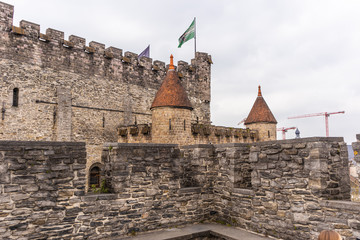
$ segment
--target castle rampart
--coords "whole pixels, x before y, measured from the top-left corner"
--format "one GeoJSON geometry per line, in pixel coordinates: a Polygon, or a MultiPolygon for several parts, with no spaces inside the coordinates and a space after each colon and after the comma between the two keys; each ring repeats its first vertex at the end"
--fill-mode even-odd
{"type": "Polygon", "coordinates": [[[101,174],[112,194],[84,194],[86,156],[85,143],[45,142],[10,142],[0,141],[0,231],[4,239],[31,238],[41,238],[54,239],[60,236],[65,239],[83,239],[90,238],[103,239],[120,238],[130,234],[151,230],[180,226],[185,224],[203,222],[220,222],[254,231],[282,239],[315,239],[321,230],[330,228],[339,231],[345,240],[353,240],[360,235],[360,221],[356,218],[360,213],[359,203],[347,201],[350,197],[346,146],[342,138],[310,138],[256,143],[223,144],[219,145],[195,145],[179,147],[172,144],[130,144],[112,143],[104,146],[102,160],[105,173],[101,174]]]}
{"type": "MultiPolygon", "coordinates": [[[[17,25],[13,23],[14,7],[5,3],[0,2],[0,69],[1,76],[0,87],[0,107],[1,111],[0,130],[0,140],[71,141],[86,141],[88,152],[88,165],[100,160],[101,150],[103,142],[113,142],[117,141],[116,127],[120,125],[151,123],[151,114],[150,107],[155,95],[166,73],[167,66],[163,62],[144,57],[138,60],[138,55],[115,47],[107,47],[102,43],[90,41],[87,46],[85,38],[74,35],[70,35],[68,39],[64,39],[64,32],[50,28],[42,32],[39,24],[23,20],[17,25]],[[14,106],[15,90],[18,104],[14,106]]],[[[181,81],[188,93],[194,109],[191,119],[206,123],[210,123],[210,84],[211,56],[205,53],[198,52],[190,64],[180,61],[178,65],[181,81]]]]}
{"type": "MultiPolygon", "coordinates": [[[[187,139],[187,144],[182,143],[181,145],[200,144],[213,144],[236,143],[253,143],[259,141],[259,132],[255,130],[210,125],[208,124],[192,123],[185,127],[185,131],[188,127],[189,132],[184,139],[187,139]]],[[[136,125],[124,126],[120,126],[117,128],[118,136],[118,143],[157,143],[152,137],[152,125],[148,124],[138,124],[136,125]]],[[[167,142],[176,141],[176,138],[171,136],[167,136],[163,134],[164,137],[163,142],[167,142]]],[[[184,132],[184,122],[178,122],[176,128],[177,126],[179,132],[184,132]]],[[[172,131],[169,128],[169,122],[166,122],[164,129],[167,131],[172,131]]],[[[176,122],[171,123],[176,125],[176,122]]]]}

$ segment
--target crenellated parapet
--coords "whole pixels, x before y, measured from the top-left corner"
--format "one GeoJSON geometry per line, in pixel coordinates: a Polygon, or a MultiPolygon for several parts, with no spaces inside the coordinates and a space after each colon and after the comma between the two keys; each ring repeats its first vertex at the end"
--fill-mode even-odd
{"type": "Polygon", "coordinates": [[[11,5],[1,2],[0,3],[0,31],[10,31],[12,27],[13,23],[13,19],[14,7],[11,5]]]}
{"type": "Polygon", "coordinates": [[[227,127],[210,125],[209,124],[205,124],[194,123],[192,126],[192,133],[195,143],[211,143],[215,144],[226,143],[237,143],[258,142],[259,140],[259,134],[257,130],[252,130],[248,128],[247,129],[227,127]]]}
{"type": "MultiPolygon", "coordinates": [[[[206,144],[213,143],[211,144],[234,143],[251,143],[259,141],[259,132],[256,130],[237,128],[209,125],[210,124],[193,123],[191,126],[191,136],[189,136],[190,142],[187,144],[206,144]]],[[[123,143],[157,143],[153,138],[152,129],[151,124],[135,124],[137,125],[121,126],[117,127],[118,138],[118,142],[123,143]]],[[[168,136],[170,137],[166,141],[169,143],[174,143],[176,136],[168,136]]],[[[177,126],[171,126],[174,128],[177,126]]]]}
{"type": "MultiPolygon", "coordinates": [[[[50,78],[56,81],[55,86],[60,84],[71,88],[79,83],[78,79],[91,80],[97,89],[102,87],[106,88],[105,93],[109,89],[105,84],[111,84],[115,86],[110,90],[117,91],[114,95],[120,103],[113,107],[121,111],[132,111],[149,114],[149,108],[153,97],[165,77],[168,66],[162,61],[144,57],[139,58],[138,54],[115,47],[94,41],[87,41],[85,37],[70,34],[66,40],[64,31],[51,28],[43,30],[39,24],[23,20],[18,24],[13,22],[14,7],[0,1],[0,41],[2,48],[0,48],[1,60],[7,66],[15,65],[19,69],[33,69],[34,76],[27,77],[36,79],[39,71],[45,70],[57,76],[50,78]]],[[[210,54],[197,52],[195,58],[189,63],[180,60],[177,67],[181,83],[187,91],[194,110],[191,117],[193,121],[197,120],[202,123],[210,123],[210,90],[211,66],[212,60],[210,54]]],[[[124,116],[124,119],[133,119],[134,116],[124,116]]],[[[81,101],[81,105],[89,105],[85,101],[81,101]]],[[[8,78],[12,80],[18,73],[10,74],[15,76],[8,78]]],[[[129,124],[128,120],[124,120],[123,124],[129,124]]],[[[24,86],[18,84],[20,88],[24,86]]]]}
{"type": "MultiPolygon", "coordinates": [[[[41,42],[43,45],[38,45],[41,47],[47,46],[44,44],[51,45],[52,52],[47,51],[43,51],[44,55],[48,54],[57,55],[63,54],[64,50],[67,49],[67,54],[76,56],[74,60],[79,61],[82,57],[85,62],[89,59],[89,55],[95,55],[98,57],[103,58],[103,63],[107,60],[116,60],[125,64],[130,64],[134,66],[152,71],[165,73],[166,70],[165,63],[160,61],[154,61],[150,58],[143,57],[138,60],[138,54],[130,52],[125,52],[123,55],[123,50],[112,46],[105,48],[105,44],[99,43],[91,40],[87,46],[86,43],[86,39],[75,35],[70,35],[68,39],[64,39],[64,33],[65,32],[50,28],[46,29],[45,33],[41,31],[40,26],[41,25],[24,20],[20,21],[19,27],[13,24],[13,20],[14,6],[1,2],[0,3],[0,30],[5,33],[18,36],[12,40],[16,40],[17,45],[21,44],[21,37],[27,38],[23,40],[24,44],[32,40],[33,44],[41,42]],[[83,52],[87,54],[78,55],[79,52],[83,52]]],[[[179,67],[181,64],[181,75],[190,77],[194,75],[196,67],[194,66],[199,63],[194,59],[191,64],[189,64],[183,61],[179,61],[179,67]]],[[[205,58],[205,62],[211,62],[211,56],[205,53],[201,53],[201,58],[205,58]]]]}
{"type": "Polygon", "coordinates": [[[118,142],[125,143],[151,143],[151,124],[134,124],[136,125],[124,126],[120,126],[117,128],[118,136],[118,142]]]}

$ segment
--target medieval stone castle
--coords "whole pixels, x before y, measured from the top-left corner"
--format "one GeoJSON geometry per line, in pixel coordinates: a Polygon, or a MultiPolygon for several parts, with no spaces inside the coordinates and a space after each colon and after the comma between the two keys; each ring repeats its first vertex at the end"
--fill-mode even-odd
{"type": "Polygon", "coordinates": [[[184,145],[206,143],[254,142],[268,140],[276,140],[276,120],[262,97],[259,88],[259,95],[246,123],[248,129],[236,129],[212,126],[210,119],[210,102],[211,56],[205,53],[197,53],[191,64],[180,61],[176,71],[172,62],[168,67],[162,62],[145,57],[138,59],[137,54],[127,52],[123,54],[122,50],[113,47],[105,48],[104,44],[93,42],[86,46],[85,39],[72,35],[65,41],[63,32],[47,28],[46,34],[40,33],[40,25],[21,20],[19,28],[13,25],[13,8],[3,3],[4,12],[1,17],[2,43],[1,72],[4,73],[0,91],[2,116],[0,134],[0,139],[6,140],[67,141],[83,141],[87,142],[88,170],[94,164],[101,161],[102,144],[106,142],[149,143],[172,143],[184,145]]]}
{"type": "MultiPolygon", "coordinates": [[[[1,114],[0,127],[0,233],[4,239],[119,239],[129,234],[201,222],[220,222],[283,239],[313,239],[321,229],[336,229],[347,239],[360,238],[360,204],[350,202],[349,170],[346,146],[342,138],[313,138],[276,141],[276,120],[264,99],[259,85],[256,100],[245,122],[246,129],[212,126],[210,119],[210,87],[212,58],[209,54],[197,52],[190,64],[179,60],[176,67],[171,56],[169,65],[129,52],[92,41],[87,46],[85,39],[72,35],[65,41],[63,31],[48,29],[42,34],[40,25],[22,20],[18,27],[13,24],[13,6],[0,2],[0,67],[1,77],[0,86],[1,114]],[[92,185],[108,194],[87,194],[87,188],[92,185]]],[[[188,236],[182,239],[211,239],[188,236]]],[[[355,149],[360,149],[359,141],[353,145],[355,149]]]]}

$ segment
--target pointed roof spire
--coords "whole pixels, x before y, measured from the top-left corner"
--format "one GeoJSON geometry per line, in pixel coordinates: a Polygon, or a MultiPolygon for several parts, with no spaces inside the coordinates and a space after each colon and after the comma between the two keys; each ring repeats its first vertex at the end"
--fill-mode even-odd
{"type": "Polygon", "coordinates": [[[175,68],[173,64],[173,56],[171,53],[170,60],[169,70],[175,70],[175,68]]]}
{"type": "Polygon", "coordinates": [[[170,59],[170,63],[168,71],[166,76],[163,81],[161,86],[156,94],[153,102],[150,109],[158,107],[169,107],[184,108],[192,110],[193,109],[187,94],[185,90],[181,84],[180,80],[173,64],[173,57],[171,54],[170,59]]]}
{"type": "Polygon", "coordinates": [[[259,84],[258,89],[258,96],[262,96],[261,90],[261,86],[259,84]]]}
{"type": "Polygon", "coordinates": [[[275,118],[267,104],[262,96],[261,87],[259,84],[258,91],[258,95],[252,108],[244,124],[258,123],[262,122],[269,123],[277,123],[277,122],[275,118]]]}

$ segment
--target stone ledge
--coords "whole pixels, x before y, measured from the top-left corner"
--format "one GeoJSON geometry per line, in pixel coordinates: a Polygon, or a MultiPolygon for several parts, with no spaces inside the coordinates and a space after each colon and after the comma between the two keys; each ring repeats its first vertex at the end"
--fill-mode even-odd
{"type": "Polygon", "coordinates": [[[81,196],[81,200],[84,202],[89,202],[101,200],[111,200],[118,199],[118,194],[110,194],[106,193],[108,194],[88,194],[84,196],[81,196]]]}
{"type": "Polygon", "coordinates": [[[233,193],[241,194],[246,195],[254,196],[255,194],[255,192],[253,190],[249,189],[238,188],[234,188],[233,191],[233,193]]]}
{"type": "Polygon", "coordinates": [[[342,201],[329,200],[325,200],[320,202],[320,206],[330,208],[340,209],[352,211],[360,211],[360,202],[342,201]]]}
{"type": "Polygon", "coordinates": [[[214,148],[214,145],[212,144],[195,144],[191,145],[186,145],[180,147],[183,149],[198,148],[214,148]]]}
{"type": "Polygon", "coordinates": [[[149,233],[140,234],[137,236],[132,237],[118,238],[120,240],[147,240],[151,239],[162,240],[190,240],[196,237],[219,237],[220,239],[235,240],[244,240],[242,239],[251,240],[268,240],[272,238],[270,238],[258,235],[254,233],[248,232],[245,230],[233,227],[228,227],[223,225],[213,224],[196,224],[183,227],[167,229],[162,230],[149,233]]]}
{"type": "Polygon", "coordinates": [[[281,140],[267,141],[254,143],[254,145],[260,145],[277,144],[295,143],[299,143],[318,142],[342,142],[344,141],[343,137],[308,137],[308,138],[290,139],[285,140],[281,140]]]}
{"type": "Polygon", "coordinates": [[[84,142],[63,142],[45,141],[0,141],[0,146],[4,145],[7,146],[27,146],[25,147],[34,146],[65,146],[63,145],[72,146],[84,146],[87,144],[84,142]]]}
{"type": "Polygon", "coordinates": [[[307,138],[294,139],[282,140],[278,140],[268,141],[249,143],[228,143],[218,144],[214,144],[215,147],[230,147],[249,146],[258,146],[276,144],[289,144],[302,143],[321,142],[342,142],[344,141],[343,137],[311,137],[307,138]]]}
{"type": "Polygon", "coordinates": [[[167,148],[173,148],[178,147],[178,144],[168,144],[150,143],[104,143],[103,147],[106,148],[110,147],[123,148],[152,148],[156,147],[167,148]]]}
{"type": "Polygon", "coordinates": [[[185,188],[180,188],[179,191],[180,194],[189,193],[200,193],[201,191],[201,187],[189,187],[185,188]]]}

